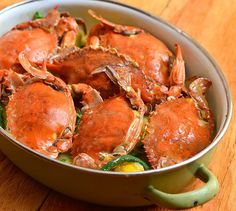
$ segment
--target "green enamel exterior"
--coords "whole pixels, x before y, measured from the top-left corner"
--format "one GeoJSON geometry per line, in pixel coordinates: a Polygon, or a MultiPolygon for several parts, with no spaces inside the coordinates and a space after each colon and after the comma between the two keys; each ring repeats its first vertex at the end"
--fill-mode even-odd
{"type": "Polygon", "coordinates": [[[145,195],[148,199],[154,202],[158,205],[169,208],[174,208],[183,209],[190,208],[195,206],[200,205],[208,201],[214,197],[218,192],[219,190],[219,186],[217,178],[205,167],[202,164],[198,169],[195,175],[198,178],[202,180],[205,184],[204,186],[196,190],[190,192],[175,194],[171,194],[160,191],[156,189],[151,185],[146,189],[145,195]]]}

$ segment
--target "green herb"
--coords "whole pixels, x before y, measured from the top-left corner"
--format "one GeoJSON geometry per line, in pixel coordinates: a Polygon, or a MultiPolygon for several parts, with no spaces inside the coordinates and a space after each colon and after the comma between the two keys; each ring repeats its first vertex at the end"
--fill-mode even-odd
{"type": "Polygon", "coordinates": [[[80,48],[84,47],[86,45],[87,39],[87,38],[84,31],[81,29],[80,28],[76,38],[76,46],[80,48]]]}
{"type": "Polygon", "coordinates": [[[3,128],[5,128],[6,124],[5,120],[6,120],[5,116],[6,118],[6,113],[5,109],[1,104],[0,107],[0,126],[3,128]]]}
{"type": "Polygon", "coordinates": [[[77,131],[80,120],[81,120],[82,114],[81,112],[77,112],[76,115],[76,119],[75,132],[77,131]]]}
{"type": "Polygon", "coordinates": [[[65,163],[72,164],[72,158],[70,154],[68,153],[61,153],[60,155],[59,153],[58,160],[65,163]]]}
{"type": "Polygon", "coordinates": [[[38,11],[36,11],[33,17],[33,20],[40,19],[44,18],[43,17],[43,15],[38,11]]]}
{"type": "Polygon", "coordinates": [[[117,165],[122,163],[125,162],[136,162],[142,165],[144,169],[145,170],[149,170],[150,168],[144,161],[138,158],[131,155],[124,155],[119,157],[118,157],[113,160],[112,160],[102,167],[101,170],[105,171],[109,171],[116,167],[117,165]]]}

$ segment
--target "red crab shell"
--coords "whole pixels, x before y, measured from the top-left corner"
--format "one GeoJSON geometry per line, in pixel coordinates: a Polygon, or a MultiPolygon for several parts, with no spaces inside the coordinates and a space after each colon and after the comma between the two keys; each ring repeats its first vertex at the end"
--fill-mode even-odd
{"type": "MultiPolygon", "coordinates": [[[[70,92],[63,81],[52,76],[49,81],[38,79],[31,76],[29,79],[20,81],[20,77],[26,77],[15,73],[12,71],[7,71],[8,82],[4,81],[2,82],[10,88],[14,86],[13,92],[9,97],[9,101],[6,107],[6,111],[7,123],[6,128],[16,139],[33,149],[42,153],[50,157],[56,158],[59,152],[64,152],[70,149],[72,145],[72,137],[75,127],[76,114],[72,98],[70,92]],[[59,88],[58,84],[62,85],[59,88]]],[[[3,96],[4,92],[2,92],[3,96]]]]}
{"type": "Polygon", "coordinates": [[[155,85],[152,80],[149,80],[138,67],[135,62],[128,57],[124,55],[120,54],[114,49],[108,49],[100,47],[95,49],[86,47],[88,48],[79,49],[77,48],[71,49],[71,52],[61,53],[55,55],[50,59],[52,64],[46,65],[51,73],[58,75],[67,83],[85,83],[91,86],[100,92],[103,98],[107,98],[114,95],[114,94],[118,93],[118,89],[103,71],[108,67],[113,68],[117,72],[123,77],[130,75],[131,79],[131,85],[137,92],[138,88],[141,92],[142,99],[146,102],[150,102],[156,98],[161,98],[164,94],[160,92],[161,87],[155,85]]]}
{"type": "MultiPolygon", "coordinates": [[[[93,159],[94,159],[96,166],[100,166],[108,161],[103,159],[102,153],[111,154],[116,151],[117,147],[121,145],[124,146],[125,151],[128,152],[133,148],[137,141],[139,137],[141,131],[142,119],[138,113],[138,112],[131,109],[129,104],[125,98],[126,97],[119,96],[118,97],[114,97],[104,101],[104,102],[91,109],[86,110],[83,115],[79,124],[78,130],[76,135],[75,135],[72,149],[72,153],[74,157],[86,154],[93,159]]],[[[85,167],[91,166],[91,164],[85,163],[85,167]]]]}
{"type": "Polygon", "coordinates": [[[52,10],[48,14],[45,18],[26,22],[16,25],[12,30],[8,32],[0,38],[0,69],[6,69],[10,68],[14,65],[16,66],[12,67],[18,72],[23,72],[24,70],[17,66],[19,63],[17,59],[20,52],[25,51],[30,61],[33,62],[42,63],[53,50],[56,49],[59,44],[64,47],[75,45],[76,36],[78,32],[78,25],[75,19],[66,14],[66,17],[59,13],[56,7],[52,10]]]}
{"type": "Polygon", "coordinates": [[[139,28],[114,24],[110,22],[99,16],[95,15],[95,13],[90,11],[90,14],[101,22],[100,24],[94,26],[89,33],[87,45],[100,45],[104,47],[109,47],[116,48],[120,53],[128,55],[133,59],[138,62],[141,68],[147,76],[155,80],[155,82],[165,85],[169,85],[169,68],[170,58],[172,54],[165,44],[158,39],[152,35],[139,28]]]}
{"type": "Polygon", "coordinates": [[[149,161],[154,169],[164,167],[178,163],[189,158],[193,156],[203,149],[211,143],[211,133],[213,129],[211,124],[205,121],[200,118],[199,110],[196,104],[192,98],[179,98],[179,99],[168,101],[157,106],[150,118],[147,127],[147,134],[143,142],[145,150],[149,159],[149,161]]]}
{"type": "Polygon", "coordinates": [[[51,34],[37,27],[36,29],[20,31],[21,30],[13,30],[9,32],[0,38],[0,68],[5,68],[7,69],[17,62],[17,60],[19,53],[26,50],[27,52],[27,56],[31,62],[43,62],[47,55],[55,49],[57,45],[57,39],[56,34],[51,34]]]}

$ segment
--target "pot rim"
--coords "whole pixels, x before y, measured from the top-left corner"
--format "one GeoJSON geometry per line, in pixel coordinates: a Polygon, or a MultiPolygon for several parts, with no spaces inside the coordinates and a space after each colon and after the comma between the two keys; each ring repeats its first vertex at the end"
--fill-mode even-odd
{"type": "MultiPolygon", "coordinates": [[[[223,85],[226,96],[227,102],[227,113],[224,120],[223,125],[219,131],[218,131],[213,140],[212,143],[205,148],[194,156],[177,164],[162,168],[158,169],[154,169],[141,172],[134,172],[124,173],[120,172],[104,171],[86,168],[77,166],[70,164],[64,163],[60,161],[46,156],[32,149],[18,141],[7,132],[7,131],[0,127],[0,134],[5,137],[9,141],[18,147],[19,147],[25,151],[30,153],[42,159],[46,160],[62,167],[71,168],[75,170],[80,170],[84,172],[96,174],[103,174],[115,176],[132,176],[161,173],[171,171],[182,167],[188,164],[193,162],[198,159],[204,155],[209,151],[215,147],[222,138],[226,132],[228,128],[232,115],[232,97],[228,82],[226,80],[222,70],[212,57],[196,40],[191,37],[185,32],[184,32],[179,28],[156,16],[152,15],[152,14],[132,6],[123,3],[107,0],[88,0],[91,1],[98,1],[103,2],[107,4],[112,4],[127,8],[138,12],[148,17],[165,25],[176,32],[181,36],[182,36],[192,43],[196,48],[202,52],[214,67],[216,73],[219,77],[223,85]]],[[[16,7],[35,2],[44,0],[26,0],[21,2],[20,2],[7,7],[0,11],[0,17],[4,13],[16,7]]]]}

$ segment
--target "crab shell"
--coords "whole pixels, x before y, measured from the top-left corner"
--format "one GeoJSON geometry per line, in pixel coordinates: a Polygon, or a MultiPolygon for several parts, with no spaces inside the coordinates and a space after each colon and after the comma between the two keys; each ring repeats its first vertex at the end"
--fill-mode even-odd
{"type": "Polygon", "coordinates": [[[55,7],[53,10],[49,11],[48,15],[45,18],[27,22],[16,25],[12,30],[3,35],[0,39],[0,69],[6,69],[10,68],[14,65],[14,70],[18,72],[24,72],[24,70],[18,66],[20,66],[17,59],[20,52],[25,51],[28,59],[32,62],[41,63],[47,58],[48,54],[52,52],[59,44],[59,43],[65,47],[70,46],[75,44],[76,36],[78,32],[78,26],[75,20],[71,17],[61,17],[61,15],[55,7]]]}
{"type": "MultiPolygon", "coordinates": [[[[44,81],[33,78],[22,85],[17,87],[9,97],[9,101],[6,107],[6,111],[7,123],[6,128],[17,140],[31,148],[52,158],[56,158],[59,152],[64,152],[69,150],[72,145],[72,137],[75,127],[76,114],[72,98],[69,91],[61,88],[56,89],[53,83],[47,83],[44,81]]],[[[62,80],[60,83],[66,86],[62,80]]]]}
{"type": "Polygon", "coordinates": [[[120,54],[114,49],[108,49],[101,47],[94,49],[90,47],[81,49],[75,48],[70,50],[64,49],[69,51],[67,52],[63,52],[55,55],[51,57],[50,62],[47,66],[48,70],[54,74],[58,75],[67,83],[85,83],[91,86],[100,92],[101,96],[105,99],[118,93],[119,91],[118,87],[110,80],[104,72],[105,72],[106,67],[112,68],[122,76],[125,77],[130,77],[132,87],[137,91],[139,89],[141,92],[142,99],[146,102],[150,102],[154,100],[158,94],[158,98],[162,98],[164,94],[160,92],[160,87],[156,87],[152,80],[149,80],[138,67],[135,61],[131,60],[128,56],[120,54]]]}
{"type": "Polygon", "coordinates": [[[148,157],[149,161],[154,169],[169,166],[178,163],[187,159],[193,156],[199,152],[211,143],[211,133],[213,130],[213,125],[201,119],[199,113],[200,111],[196,104],[192,98],[181,98],[169,101],[168,101],[156,106],[155,111],[151,115],[147,127],[147,133],[143,141],[144,147],[148,157]]]}
{"type": "Polygon", "coordinates": [[[79,124],[78,130],[75,136],[72,149],[72,153],[74,158],[74,162],[77,163],[76,159],[79,157],[82,162],[86,159],[90,162],[81,163],[80,160],[80,166],[87,167],[92,167],[89,157],[95,161],[95,167],[100,167],[107,162],[106,158],[101,155],[105,154],[120,153],[120,149],[123,148],[126,153],[132,150],[132,149],[138,141],[141,130],[143,118],[141,116],[138,112],[132,109],[124,96],[118,96],[106,100],[95,107],[91,109],[86,110],[83,115],[79,124]],[[81,154],[83,157],[86,153],[88,156],[81,160],[81,154]],[[122,145],[124,147],[118,147],[122,145]]]}
{"type": "Polygon", "coordinates": [[[90,14],[95,18],[101,22],[101,23],[94,26],[89,33],[87,45],[100,45],[104,47],[109,47],[116,48],[120,53],[128,55],[138,63],[140,67],[148,77],[152,78],[157,83],[165,85],[169,85],[169,68],[170,58],[172,54],[165,44],[155,37],[141,29],[134,27],[115,24],[108,21],[101,17],[98,17],[95,13],[90,11],[90,14]]]}
{"type": "Polygon", "coordinates": [[[57,45],[57,39],[56,34],[51,34],[39,28],[34,28],[36,29],[20,31],[22,30],[13,30],[7,33],[2,37],[0,39],[0,68],[5,68],[7,69],[17,62],[17,59],[20,52],[27,50],[27,56],[31,62],[43,62],[47,55],[55,49],[57,45]]]}

